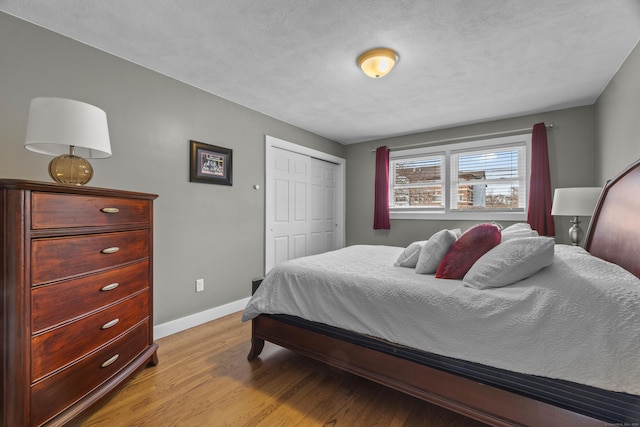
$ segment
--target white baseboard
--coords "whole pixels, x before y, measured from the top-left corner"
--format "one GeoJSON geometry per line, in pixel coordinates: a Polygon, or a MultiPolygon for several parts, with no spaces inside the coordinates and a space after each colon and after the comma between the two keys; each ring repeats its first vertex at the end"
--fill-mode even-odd
{"type": "Polygon", "coordinates": [[[243,299],[187,316],[178,319],[154,326],[154,339],[159,339],[182,331],[208,322],[217,319],[244,309],[250,298],[243,299]]]}

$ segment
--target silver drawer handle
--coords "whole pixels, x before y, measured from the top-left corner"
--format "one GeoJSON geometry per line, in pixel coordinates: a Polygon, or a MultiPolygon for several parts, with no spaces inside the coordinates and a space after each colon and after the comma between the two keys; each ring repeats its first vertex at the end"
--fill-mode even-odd
{"type": "Polygon", "coordinates": [[[119,209],[114,207],[106,207],[101,209],[102,212],[110,214],[114,214],[119,212],[119,209]]]}
{"type": "Polygon", "coordinates": [[[104,286],[99,290],[105,292],[107,291],[110,291],[117,288],[119,285],[118,281],[104,286]]]}
{"type": "Polygon", "coordinates": [[[118,247],[110,247],[102,250],[101,253],[106,254],[112,254],[117,252],[121,249],[118,247]]]}
{"type": "Polygon", "coordinates": [[[119,322],[119,318],[116,318],[104,324],[101,328],[103,330],[108,329],[114,326],[119,322]]]}
{"type": "Polygon", "coordinates": [[[103,368],[107,367],[113,363],[118,359],[119,355],[120,354],[116,354],[101,364],[102,369],[103,368]]]}

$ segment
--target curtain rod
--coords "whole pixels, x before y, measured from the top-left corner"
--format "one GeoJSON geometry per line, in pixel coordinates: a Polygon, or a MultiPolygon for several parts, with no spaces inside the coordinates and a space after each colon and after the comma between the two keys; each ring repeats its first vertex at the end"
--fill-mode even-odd
{"type": "MultiPolygon", "coordinates": [[[[389,151],[401,149],[414,148],[436,144],[443,143],[459,141],[463,140],[481,138],[485,138],[510,134],[517,133],[521,133],[525,132],[530,133],[532,132],[532,128],[524,128],[522,129],[517,129],[506,131],[466,136],[461,137],[451,138],[408,145],[392,147],[389,147],[389,151]]],[[[546,129],[550,129],[554,128],[554,123],[550,123],[545,125],[546,129]]],[[[376,148],[370,151],[375,152],[376,148]]]]}

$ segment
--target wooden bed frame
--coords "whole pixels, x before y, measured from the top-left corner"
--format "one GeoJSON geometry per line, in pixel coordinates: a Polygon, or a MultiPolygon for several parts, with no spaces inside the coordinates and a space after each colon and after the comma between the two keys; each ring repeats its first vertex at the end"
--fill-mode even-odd
{"type": "MultiPolygon", "coordinates": [[[[295,351],[330,365],[358,375],[493,426],[575,426],[640,425],[640,419],[621,418],[622,421],[604,421],[591,415],[562,406],[553,401],[533,397],[515,387],[515,391],[496,386],[490,381],[481,381],[463,374],[451,372],[423,360],[418,351],[408,350],[350,332],[286,316],[262,314],[252,320],[252,346],[247,359],[252,360],[261,353],[265,340],[295,351]]],[[[640,160],[629,167],[605,186],[596,207],[589,230],[585,248],[593,255],[619,265],[640,278],[640,228],[636,226],[640,207],[640,160]]],[[[632,413],[640,413],[640,397],[631,396],[632,413]]]]}

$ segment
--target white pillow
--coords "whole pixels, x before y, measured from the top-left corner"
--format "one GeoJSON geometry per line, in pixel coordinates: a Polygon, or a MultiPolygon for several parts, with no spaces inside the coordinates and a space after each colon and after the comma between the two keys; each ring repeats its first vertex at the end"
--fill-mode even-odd
{"type": "Polygon", "coordinates": [[[438,266],[451,246],[461,234],[461,229],[450,230],[444,229],[432,235],[426,243],[422,247],[420,251],[416,269],[416,274],[434,274],[436,271],[438,266]]]}
{"type": "Polygon", "coordinates": [[[555,239],[548,237],[526,237],[513,239],[501,243],[482,256],[470,269],[463,278],[464,286],[480,289],[508,286],[530,276],[553,263],[555,239]]]}
{"type": "Polygon", "coordinates": [[[406,248],[402,252],[394,264],[394,266],[406,267],[411,268],[415,268],[417,263],[422,245],[427,241],[417,241],[412,243],[406,248]]]}
{"type": "Polygon", "coordinates": [[[502,230],[502,242],[516,238],[535,237],[540,236],[536,230],[532,230],[530,225],[527,223],[516,223],[502,230]]]}

